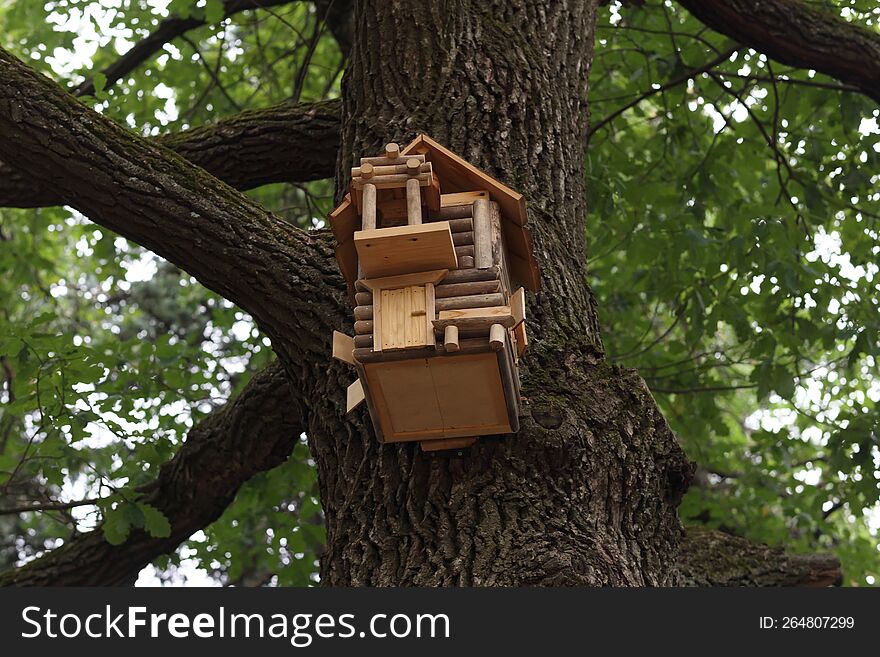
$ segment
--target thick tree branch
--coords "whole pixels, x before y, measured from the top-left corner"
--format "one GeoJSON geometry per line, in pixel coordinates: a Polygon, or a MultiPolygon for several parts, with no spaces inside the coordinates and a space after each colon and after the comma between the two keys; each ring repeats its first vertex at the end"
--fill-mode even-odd
{"type": "Polygon", "coordinates": [[[818,71],[857,88],[876,101],[880,101],[880,34],[848,22],[839,17],[799,0],[679,0],[679,3],[710,28],[749,46],[786,65],[818,71]]]}
{"type": "MultiPolygon", "coordinates": [[[[339,141],[340,101],[331,100],[301,105],[280,104],[265,109],[246,111],[206,126],[154,138],[155,143],[170,149],[236,189],[245,190],[276,182],[304,182],[333,176],[339,141]]],[[[0,207],[42,207],[68,203],[53,184],[46,184],[0,162],[0,207]]]]}
{"type": "Polygon", "coordinates": [[[277,354],[298,359],[307,351],[325,356],[327,316],[344,305],[341,280],[332,255],[332,241],[327,234],[302,231],[262,209],[258,204],[170,151],[152,144],[81,104],[49,80],[0,49],[0,157],[13,162],[24,172],[55,187],[68,203],[99,224],[143,245],[196,277],[199,282],[247,310],[272,340],[277,354]]]}
{"type": "MultiPolygon", "coordinates": [[[[120,79],[135,69],[161,49],[165,44],[193,29],[206,25],[204,18],[190,17],[170,16],[159,23],[155,30],[136,44],[115,62],[101,71],[106,78],[105,89],[111,87],[120,79]]],[[[264,8],[288,4],[294,0],[225,0],[224,5],[225,12],[224,17],[228,17],[246,10],[264,8]]],[[[95,94],[94,77],[89,77],[71,91],[76,96],[91,95],[95,94]]]]}
{"type": "Polygon", "coordinates": [[[0,575],[0,585],[27,586],[132,585],[140,570],[158,556],[172,552],[186,538],[216,520],[233,500],[240,486],[257,473],[271,469],[287,459],[305,425],[300,387],[290,385],[284,369],[276,362],[257,374],[236,399],[206,418],[190,431],[187,440],[174,457],[162,467],[156,479],[148,486],[141,500],[158,508],[168,517],[173,531],[168,538],[155,538],[141,530],[133,531],[125,543],[115,546],[108,543],[100,530],[78,535],[63,546],[20,568],[0,575]]]}
{"type": "Polygon", "coordinates": [[[820,587],[840,585],[842,578],[839,560],[834,555],[824,554],[791,555],[780,549],[752,543],[742,538],[719,531],[698,527],[689,527],[681,546],[677,564],[680,586],[721,586],[782,587],[799,586],[820,587]]]}

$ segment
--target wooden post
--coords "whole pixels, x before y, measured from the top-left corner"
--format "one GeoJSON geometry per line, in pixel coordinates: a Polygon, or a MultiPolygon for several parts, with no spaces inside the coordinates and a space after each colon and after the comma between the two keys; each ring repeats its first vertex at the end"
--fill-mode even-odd
{"type": "Polygon", "coordinates": [[[473,205],[474,243],[474,257],[476,269],[487,269],[493,264],[492,259],[492,231],[490,213],[490,202],[485,199],[476,199],[473,205]]]}
{"type": "Polygon", "coordinates": [[[392,160],[396,160],[400,155],[400,148],[398,144],[393,142],[386,144],[385,149],[385,157],[392,160]]]}
{"type": "Polygon", "coordinates": [[[445,328],[444,335],[444,349],[448,352],[455,352],[459,350],[459,334],[458,327],[454,325],[450,325],[445,328]]]}
{"type": "Polygon", "coordinates": [[[491,348],[497,351],[503,348],[504,344],[505,328],[500,324],[493,324],[490,328],[489,341],[491,348]]]}
{"type": "Polygon", "coordinates": [[[362,230],[372,230],[376,228],[377,221],[376,216],[376,187],[372,184],[364,184],[363,193],[363,199],[362,230]]]}
{"type": "Polygon", "coordinates": [[[408,225],[420,225],[422,221],[421,203],[420,186],[417,178],[409,178],[406,183],[407,213],[407,219],[408,225]]]}

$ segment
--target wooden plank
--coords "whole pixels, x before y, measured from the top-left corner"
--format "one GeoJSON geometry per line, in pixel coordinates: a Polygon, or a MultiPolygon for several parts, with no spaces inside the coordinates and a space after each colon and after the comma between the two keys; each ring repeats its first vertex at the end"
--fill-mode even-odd
{"type": "Polygon", "coordinates": [[[486,191],[468,191],[466,192],[460,192],[444,194],[441,195],[441,208],[462,205],[469,205],[478,199],[489,200],[489,193],[486,191]]]}
{"type": "Polygon", "coordinates": [[[484,308],[442,311],[438,312],[438,318],[432,322],[434,329],[443,332],[447,326],[454,325],[461,330],[483,329],[490,328],[494,324],[498,324],[504,327],[513,327],[514,320],[507,305],[495,308],[484,308]]]}
{"type": "Polygon", "coordinates": [[[521,358],[526,350],[528,345],[528,341],[525,321],[515,326],[513,330],[514,336],[516,343],[516,352],[517,358],[521,358]]]}
{"type": "Polygon", "coordinates": [[[347,394],[346,413],[350,413],[365,400],[365,396],[362,384],[360,379],[357,379],[347,387],[347,394]]]}
{"type": "MultiPolygon", "coordinates": [[[[457,355],[456,353],[447,353],[441,339],[432,347],[425,347],[420,349],[393,351],[388,352],[378,351],[374,348],[364,347],[355,349],[353,355],[357,363],[367,364],[379,362],[393,362],[403,360],[411,360],[421,358],[431,358],[439,355],[446,357],[457,355]]],[[[489,330],[487,326],[482,337],[462,338],[463,329],[459,330],[459,353],[494,353],[489,344],[487,335],[489,330]]]]}
{"type": "Polygon", "coordinates": [[[432,270],[457,268],[458,263],[448,223],[441,222],[410,226],[405,226],[355,232],[354,241],[365,278],[385,277],[432,270]]]}
{"type": "MultiPolygon", "coordinates": [[[[369,333],[373,334],[373,349],[380,353],[382,349],[382,338],[381,319],[382,317],[381,294],[374,293],[374,320],[371,324],[369,331],[363,331],[363,333],[369,333]]],[[[358,323],[356,320],[355,325],[356,332],[358,332],[358,323]]]]}
{"type": "Polygon", "coordinates": [[[433,321],[436,317],[436,287],[431,283],[425,284],[425,303],[424,308],[425,318],[423,326],[425,331],[424,336],[424,342],[426,346],[433,348],[436,342],[434,336],[433,321]]]}
{"type": "Polygon", "coordinates": [[[464,437],[462,438],[446,438],[420,441],[420,446],[423,451],[428,452],[450,450],[457,450],[469,448],[477,442],[477,437],[464,437]]]}
{"type": "Polygon", "coordinates": [[[474,201],[473,211],[474,233],[474,255],[476,268],[481,269],[486,269],[493,264],[501,264],[493,262],[492,243],[492,232],[489,201],[484,199],[474,201]]]}
{"type": "Polygon", "coordinates": [[[463,256],[459,259],[457,268],[464,269],[474,269],[474,258],[471,256],[463,256]]]}
{"type": "Polygon", "coordinates": [[[432,180],[430,185],[421,188],[424,205],[429,211],[440,211],[440,199],[441,195],[440,180],[437,176],[432,176],[432,180]]]}
{"type": "Polygon", "coordinates": [[[355,347],[353,338],[338,331],[333,331],[332,342],[332,357],[348,364],[353,365],[354,361],[352,354],[355,347]]]}
{"type": "Polygon", "coordinates": [[[514,317],[516,323],[515,325],[522,323],[525,319],[525,290],[521,286],[510,298],[511,313],[514,317]]]}
{"type": "Polygon", "coordinates": [[[353,239],[350,239],[345,242],[339,243],[335,248],[335,254],[340,271],[345,279],[350,283],[358,279],[358,258],[356,248],[353,239]]]}
{"type": "Polygon", "coordinates": [[[494,280],[465,282],[459,283],[443,284],[436,287],[436,296],[438,299],[462,296],[492,294],[501,292],[501,282],[496,279],[494,280]]]}
{"type": "Polygon", "coordinates": [[[462,309],[472,309],[499,306],[504,306],[504,297],[502,293],[496,293],[492,294],[480,294],[437,299],[436,304],[437,311],[444,311],[462,309]]]}
{"type": "Polygon", "coordinates": [[[338,243],[342,243],[352,238],[353,233],[357,230],[359,223],[359,217],[350,194],[346,194],[342,201],[329,215],[329,221],[331,229],[338,243]]]}
{"type": "Polygon", "coordinates": [[[485,190],[489,192],[492,199],[499,203],[505,216],[519,225],[524,225],[527,220],[525,201],[523,195],[501,183],[457,155],[426,135],[421,134],[402,150],[402,155],[425,154],[427,160],[433,164],[434,171],[443,182],[444,188],[447,192],[456,192],[472,190],[485,190]]]}
{"type": "Polygon", "coordinates": [[[393,362],[383,362],[366,365],[367,385],[373,395],[386,441],[391,442],[398,440],[400,434],[430,431],[442,431],[442,418],[427,360],[423,359],[409,359],[393,362]]]}
{"type": "Polygon", "coordinates": [[[518,371],[514,362],[512,351],[509,346],[501,351],[495,352],[497,360],[508,413],[508,421],[511,428],[511,432],[517,432],[519,428],[520,394],[518,371]]]}
{"type": "Polygon", "coordinates": [[[448,275],[448,269],[433,270],[395,276],[358,280],[357,285],[358,289],[362,291],[366,291],[404,287],[412,285],[420,285],[430,283],[436,283],[448,275]]]}
{"type": "Polygon", "coordinates": [[[497,360],[494,354],[472,354],[430,359],[428,362],[443,420],[444,438],[462,434],[472,436],[509,431],[508,412],[497,360]]]}

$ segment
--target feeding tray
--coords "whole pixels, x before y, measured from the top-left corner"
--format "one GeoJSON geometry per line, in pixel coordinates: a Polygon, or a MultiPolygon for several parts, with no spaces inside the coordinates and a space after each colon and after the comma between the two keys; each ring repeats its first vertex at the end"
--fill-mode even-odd
{"type": "Polygon", "coordinates": [[[365,364],[366,386],[382,427],[385,442],[393,442],[464,437],[500,433],[509,433],[513,430],[497,354],[493,352],[365,364]]]}

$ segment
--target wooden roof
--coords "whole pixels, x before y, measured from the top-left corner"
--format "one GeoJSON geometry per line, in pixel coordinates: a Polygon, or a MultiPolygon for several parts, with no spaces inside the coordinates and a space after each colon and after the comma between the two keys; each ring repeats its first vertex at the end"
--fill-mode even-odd
{"type": "MultiPolygon", "coordinates": [[[[540,289],[540,278],[538,266],[533,254],[531,232],[526,226],[527,218],[524,196],[475,167],[423,133],[417,137],[401,151],[401,155],[424,154],[427,161],[432,163],[434,172],[439,180],[442,194],[483,190],[488,191],[491,199],[499,204],[502,220],[502,231],[507,248],[509,265],[512,283],[536,292],[540,289]]],[[[340,270],[351,288],[357,278],[357,256],[353,239],[354,232],[360,229],[360,218],[349,193],[329,216],[330,226],[337,240],[336,255],[340,270]]]]}

